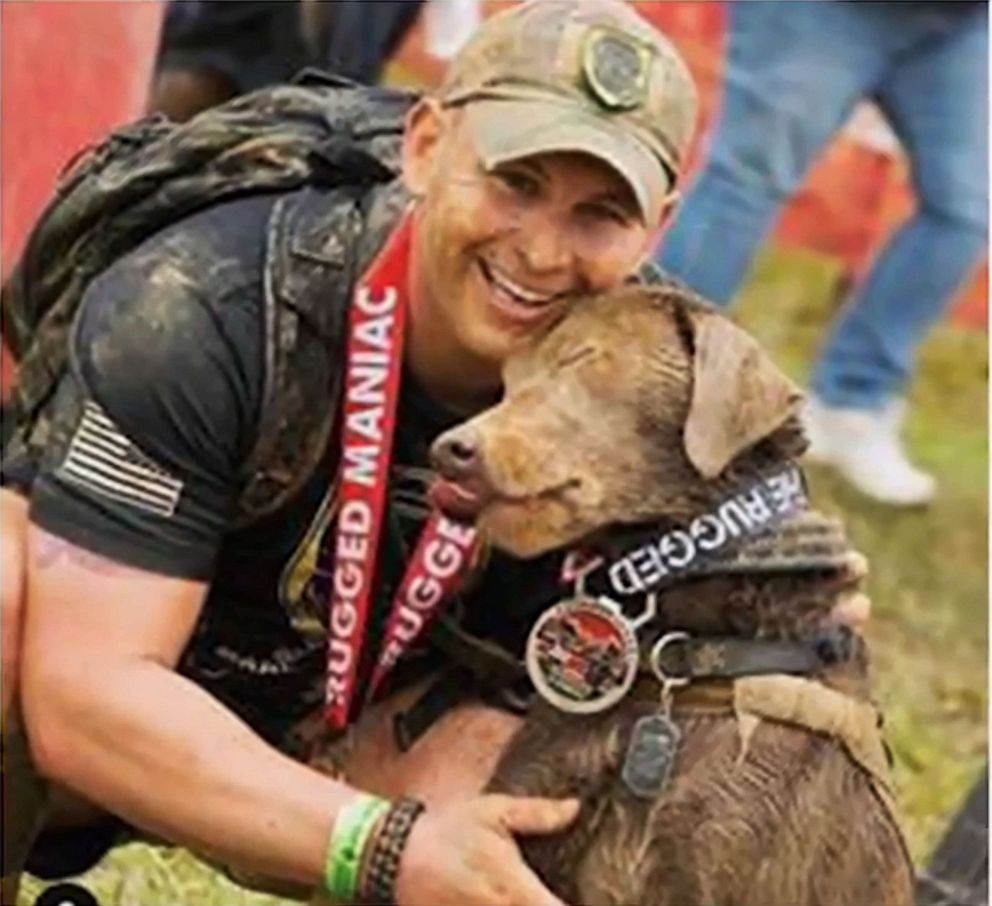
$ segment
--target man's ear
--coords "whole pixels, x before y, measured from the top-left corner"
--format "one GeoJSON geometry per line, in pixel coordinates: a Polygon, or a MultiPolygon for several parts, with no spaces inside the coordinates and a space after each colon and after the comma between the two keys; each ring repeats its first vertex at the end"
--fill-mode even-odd
{"type": "Polygon", "coordinates": [[[667,199],[660,213],[657,226],[657,231],[662,232],[668,227],[681,203],[681,193],[676,189],[667,199]]]}
{"type": "Polygon", "coordinates": [[[648,225],[648,229],[645,234],[643,245],[637,257],[636,266],[632,272],[638,272],[655,257],[659,241],[678,206],[679,200],[677,191],[666,202],[662,208],[656,223],[648,225]]]}
{"type": "Polygon", "coordinates": [[[402,176],[407,189],[415,196],[422,196],[426,191],[432,175],[442,139],[450,126],[448,117],[437,100],[429,96],[419,100],[408,112],[405,119],[402,146],[402,176]]]}
{"type": "Polygon", "coordinates": [[[777,367],[755,340],[719,313],[694,313],[690,315],[694,328],[695,352],[693,364],[693,390],[684,433],[685,450],[691,463],[704,478],[715,478],[740,453],[775,431],[789,417],[797,414],[803,399],[802,393],[777,367]]]}

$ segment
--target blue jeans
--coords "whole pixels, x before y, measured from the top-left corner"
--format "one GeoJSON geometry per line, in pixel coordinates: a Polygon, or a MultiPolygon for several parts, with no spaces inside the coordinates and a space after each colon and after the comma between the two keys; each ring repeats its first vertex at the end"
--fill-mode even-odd
{"type": "Polygon", "coordinates": [[[911,375],[917,347],[986,249],[988,196],[987,103],[987,9],[985,3],[875,2],[868,0],[770,0],[731,3],[724,106],[707,162],[664,241],[658,263],[718,304],[729,305],[781,207],[798,187],[814,158],[844,123],[859,99],[872,96],[884,111],[910,156],[918,206],[915,215],[892,236],[864,281],[851,298],[827,342],[813,376],[813,390],[827,405],[875,410],[901,391],[911,375]]]}

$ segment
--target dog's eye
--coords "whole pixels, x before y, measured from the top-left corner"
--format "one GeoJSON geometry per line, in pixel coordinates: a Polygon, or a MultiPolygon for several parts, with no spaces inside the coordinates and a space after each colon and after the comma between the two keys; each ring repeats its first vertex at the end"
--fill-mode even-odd
{"type": "Polygon", "coordinates": [[[556,362],[556,367],[560,369],[573,365],[580,361],[585,359],[594,354],[597,349],[593,346],[585,346],[570,351],[560,356],[556,362]]]}

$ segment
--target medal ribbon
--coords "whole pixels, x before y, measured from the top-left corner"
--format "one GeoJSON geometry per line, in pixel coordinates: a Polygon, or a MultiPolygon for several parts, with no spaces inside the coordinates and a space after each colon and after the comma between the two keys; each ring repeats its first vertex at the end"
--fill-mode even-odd
{"type": "MultiPolygon", "coordinates": [[[[408,302],[406,290],[412,233],[412,218],[408,211],[355,288],[349,315],[344,396],[342,410],[339,506],[334,539],[334,567],[330,599],[325,700],[327,721],[335,729],[344,729],[350,715],[375,584],[375,573],[387,498],[389,470],[397,413],[408,302]]],[[[371,681],[370,694],[456,588],[473,549],[475,530],[452,522],[435,512],[428,518],[392,604],[383,645],[371,681]]]]}

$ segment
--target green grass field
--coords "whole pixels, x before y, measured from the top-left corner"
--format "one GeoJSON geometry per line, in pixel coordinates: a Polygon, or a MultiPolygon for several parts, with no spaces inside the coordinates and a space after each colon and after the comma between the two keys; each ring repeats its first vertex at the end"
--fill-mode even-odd
{"type": "MultiPolygon", "coordinates": [[[[913,853],[918,860],[926,857],[986,759],[987,667],[987,340],[985,335],[942,326],[926,346],[920,375],[911,390],[912,413],[907,432],[918,460],[939,475],[941,498],[929,510],[898,512],[867,502],[828,474],[812,471],[812,487],[818,508],[844,515],[853,541],[871,560],[870,592],[874,607],[870,633],[879,698],[886,712],[886,734],[896,758],[896,779],[913,853]]],[[[739,311],[740,317],[796,378],[804,378],[833,309],[835,269],[820,258],[790,252],[772,252],[761,261],[739,311]]],[[[104,906],[259,906],[282,902],[240,890],[181,851],[133,845],[121,848],[83,879],[104,906]]],[[[30,906],[41,887],[28,879],[19,906],[30,906]]]]}
{"type": "MultiPolygon", "coordinates": [[[[874,606],[870,632],[878,696],[886,712],[886,735],[896,759],[895,774],[915,858],[922,859],[930,852],[948,818],[980,770],[986,757],[987,733],[988,567],[987,336],[946,325],[937,330],[925,347],[918,376],[910,391],[911,412],[906,431],[915,457],[938,476],[942,493],[934,505],[923,511],[898,511],[868,502],[830,474],[810,469],[814,498],[819,508],[843,515],[855,545],[870,557],[869,589],[874,606]]],[[[764,257],[739,309],[741,320],[768,346],[793,376],[804,378],[832,313],[835,270],[817,257],[788,252],[764,257]]]]}

